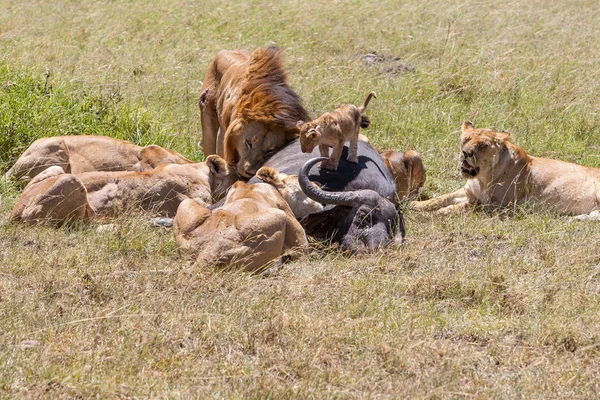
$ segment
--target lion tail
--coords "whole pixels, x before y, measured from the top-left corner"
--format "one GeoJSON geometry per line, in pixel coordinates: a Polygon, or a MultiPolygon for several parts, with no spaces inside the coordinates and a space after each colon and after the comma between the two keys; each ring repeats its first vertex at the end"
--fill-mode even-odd
{"type": "Polygon", "coordinates": [[[361,114],[366,109],[369,103],[372,98],[377,98],[376,93],[373,91],[371,91],[366,98],[363,105],[360,108],[361,114]]]}
{"type": "Polygon", "coordinates": [[[369,103],[372,98],[377,98],[375,91],[371,91],[366,98],[363,105],[359,107],[360,117],[360,127],[362,128],[366,128],[370,126],[370,120],[364,113],[365,110],[369,103]]]}

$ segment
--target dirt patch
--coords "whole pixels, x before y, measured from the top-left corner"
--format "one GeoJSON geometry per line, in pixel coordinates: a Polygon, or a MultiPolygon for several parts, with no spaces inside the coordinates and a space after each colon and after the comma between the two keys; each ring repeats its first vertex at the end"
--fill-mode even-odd
{"type": "Polygon", "coordinates": [[[376,51],[370,51],[360,56],[364,63],[369,66],[374,66],[376,65],[380,67],[380,73],[394,76],[405,73],[415,72],[415,67],[408,63],[402,62],[401,58],[380,53],[376,51]]]}

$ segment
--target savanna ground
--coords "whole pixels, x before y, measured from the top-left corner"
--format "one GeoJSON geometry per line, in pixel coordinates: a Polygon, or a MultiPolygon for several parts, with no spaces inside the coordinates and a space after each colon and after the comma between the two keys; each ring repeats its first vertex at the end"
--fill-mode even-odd
{"type": "MultiPolygon", "coordinates": [[[[407,239],[403,247],[354,258],[315,243],[308,258],[287,264],[280,274],[266,278],[241,273],[192,269],[178,257],[171,231],[152,227],[144,216],[124,215],[113,232],[98,233],[94,224],[57,229],[3,224],[0,228],[0,397],[326,398],[464,397],[491,398],[595,398],[600,390],[600,227],[597,222],[572,222],[547,210],[506,212],[443,217],[406,211],[407,239]]],[[[36,137],[61,134],[96,133],[172,147],[189,157],[202,160],[197,144],[201,136],[197,99],[208,61],[219,49],[253,48],[275,43],[284,49],[291,83],[313,117],[343,102],[360,102],[371,89],[379,94],[368,109],[373,125],[365,132],[379,148],[420,151],[429,170],[424,196],[434,196],[462,186],[457,163],[458,130],[463,120],[512,132],[514,141],[534,154],[600,167],[600,9],[596,0],[420,1],[283,1],[279,2],[155,1],[48,2],[4,0],[0,13],[0,166],[3,172],[36,137]]],[[[0,219],[5,220],[19,194],[19,187],[3,185],[0,219]]]]}

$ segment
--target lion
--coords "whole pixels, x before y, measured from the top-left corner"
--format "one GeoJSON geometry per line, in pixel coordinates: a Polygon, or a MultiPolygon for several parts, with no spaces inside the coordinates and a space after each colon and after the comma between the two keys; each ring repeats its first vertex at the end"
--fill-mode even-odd
{"type": "Polygon", "coordinates": [[[22,193],[9,217],[10,221],[34,224],[43,223],[59,225],[75,220],[103,219],[118,216],[126,209],[137,208],[149,213],[167,216],[174,216],[180,203],[184,200],[190,198],[199,203],[208,206],[225,195],[228,189],[238,178],[234,170],[229,169],[225,161],[218,156],[212,155],[207,158],[206,162],[191,164],[164,164],[145,172],[128,171],[88,172],[77,174],[66,173],[60,166],[51,166],[31,180],[22,193]]]}
{"type": "Polygon", "coordinates": [[[188,164],[193,162],[175,151],[155,145],[141,147],[127,141],[105,136],[87,135],[76,135],[72,136],[61,136],[41,138],[34,141],[9,170],[4,176],[4,179],[17,179],[28,181],[51,166],[59,166],[67,173],[77,174],[82,172],[103,171],[147,171],[159,165],[169,163],[188,164]]]}
{"type": "Polygon", "coordinates": [[[392,174],[396,185],[396,203],[409,197],[409,199],[418,196],[420,190],[423,186],[426,180],[426,171],[421,156],[417,151],[409,150],[405,152],[393,151],[388,151],[380,152],[387,167],[392,174]]]}
{"type": "Polygon", "coordinates": [[[218,154],[230,164],[235,165],[240,176],[246,179],[252,177],[265,160],[298,135],[296,120],[308,120],[308,115],[301,103],[300,97],[289,87],[286,73],[283,68],[281,52],[277,47],[257,48],[251,55],[247,50],[229,51],[221,50],[210,63],[203,84],[199,104],[201,111],[202,139],[202,148],[205,155],[218,154]]]}
{"type": "Polygon", "coordinates": [[[600,169],[589,167],[552,159],[534,157],[527,154],[524,149],[512,143],[508,132],[497,132],[491,129],[475,128],[471,122],[465,121],[462,126],[460,163],[462,175],[468,179],[464,188],[452,193],[425,201],[411,203],[411,208],[418,210],[437,211],[443,214],[457,212],[476,205],[486,205],[498,207],[527,203],[549,206],[562,215],[587,215],[598,210],[600,202],[600,169]]]}
{"type": "Polygon", "coordinates": [[[222,206],[211,211],[193,200],[186,200],[181,203],[175,217],[173,227],[175,239],[181,257],[194,259],[197,266],[209,265],[219,267],[231,267],[253,272],[261,271],[272,263],[280,261],[283,255],[296,257],[306,252],[308,243],[304,230],[294,216],[290,208],[277,190],[270,185],[263,183],[249,184],[238,180],[229,191],[222,206]]]}
{"type": "Polygon", "coordinates": [[[370,124],[370,120],[364,113],[371,99],[376,96],[375,92],[370,92],[366,98],[362,106],[358,107],[352,104],[343,104],[331,112],[327,112],[316,119],[309,122],[299,121],[296,123],[300,133],[301,150],[305,153],[311,153],[318,144],[320,152],[322,157],[327,157],[329,158],[321,163],[321,169],[337,170],[338,164],[346,141],[350,142],[349,150],[347,158],[348,162],[357,163],[358,161],[357,150],[360,128],[367,128],[370,124]],[[329,146],[333,148],[331,156],[329,154],[329,146]]]}
{"type": "Polygon", "coordinates": [[[304,193],[300,187],[298,180],[298,175],[288,175],[283,173],[279,173],[275,168],[267,166],[263,166],[256,172],[256,177],[265,183],[269,184],[276,188],[286,202],[287,202],[296,218],[300,219],[310,214],[322,211],[324,207],[322,204],[311,199],[304,193]]]}
{"type": "Polygon", "coordinates": [[[86,188],[81,181],[71,174],[66,174],[61,166],[51,166],[34,177],[27,185],[21,194],[9,217],[10,222],[22,222],[30,224],[46,223],[56,225],[60,225],[77,220],[88,220],[94,217],[94,212],[89,205],[86,188]]]}

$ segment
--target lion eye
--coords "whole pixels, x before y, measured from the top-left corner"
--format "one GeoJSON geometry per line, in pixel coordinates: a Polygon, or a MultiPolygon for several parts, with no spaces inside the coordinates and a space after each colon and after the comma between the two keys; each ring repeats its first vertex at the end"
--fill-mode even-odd
{"type": "Polygon", "coordinates": [[[250,149],[252,149],[252,143],[250,139],[246,139],[245,144],[246,142],[247,147],[250,149]]]}
{"type": "Polygon", "coordinates": [[[267,151],[266,150],[265,157],[268,158],[270,157],[275,153],[276,149],[271,149],[267,151]]]}

